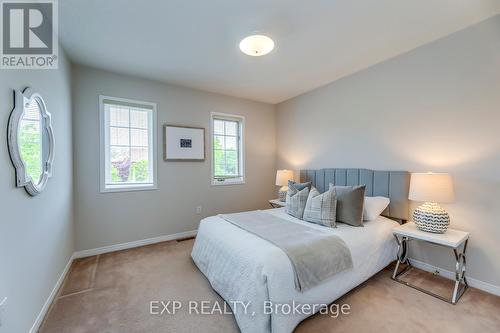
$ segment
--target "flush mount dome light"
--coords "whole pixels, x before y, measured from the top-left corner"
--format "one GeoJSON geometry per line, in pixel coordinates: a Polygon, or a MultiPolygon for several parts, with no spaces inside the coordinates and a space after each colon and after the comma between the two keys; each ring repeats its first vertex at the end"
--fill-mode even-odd
{"type": "Polygon", "coordinates": [[[246,54],[250,56],[262,56],[267,54],[273,50],[274,46],[274,41],[270,38],[264,35],[252,35],[245,38],[240,42],[239,46],[241,51],[246,54]]]}

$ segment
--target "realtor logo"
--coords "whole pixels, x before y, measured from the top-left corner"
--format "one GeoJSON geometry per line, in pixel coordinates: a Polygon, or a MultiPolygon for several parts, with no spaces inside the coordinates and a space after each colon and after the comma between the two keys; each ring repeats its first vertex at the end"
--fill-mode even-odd
{"type": "Polygon", "coordinates": [[[5,69],[55,69],[58,65],[57,14],[57,0],[24,1],[8,0],[2,0],[1,3],[1,59],[0,68],[5,69]]]}

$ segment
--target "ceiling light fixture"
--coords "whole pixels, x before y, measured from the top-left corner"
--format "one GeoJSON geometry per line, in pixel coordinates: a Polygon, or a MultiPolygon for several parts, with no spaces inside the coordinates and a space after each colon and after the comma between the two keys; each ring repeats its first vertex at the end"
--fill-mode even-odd
{"type": "Polygon", "coordinates": [[[274,41],[270,37],[263,35],[252,35],[245,38],[240,42],[239,46],[241,51],[246,54],[250,56],[262,56],[267,54],[273,50],[274,46],[274,41]]]}

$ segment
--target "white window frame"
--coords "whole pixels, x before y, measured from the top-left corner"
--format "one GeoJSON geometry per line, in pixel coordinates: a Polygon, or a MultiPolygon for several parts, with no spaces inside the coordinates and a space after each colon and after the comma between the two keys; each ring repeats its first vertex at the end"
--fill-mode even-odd
{"type": "Polygon", "coordinates": [[[241,184],[245,184],[245,117],[240,115],[231,114],[215,112],[211,112],[210,119],[210,142],[211,164],[211,184],[214,186],[234,185],[241,184]],[[229,179],[221,180],[215,179],[214,174],[215,169],[214,165],[215,161],[214,154],[214,118],[238,121],[240,125],[239,131],[240,135],[239,144],[239,157],[240,163],[241,177],[236,179],[229,179]]]}
{"type": "Polygon", "coordinates": [[[155,190],[158,188],[157,183],[157,144],[158,140],[157,135],[157,104],[155,103],[137,100],[101,95],[99,97],[99,112],[100,134],[100,193],[136,191],[151,190],[155,190]],[[152,175],[153,179],[151,184],[122,184],[110,185],[106,184],[106,173],[108,169],[107,166],[110,163],[108,154],[106,154],[106,149],[109,145],[108,123],[106,117],[104,100],[116,101],[118,103],[122,102],[152,107],[151,135],[148,144],[153,159],[152,166],[152,175]]]}

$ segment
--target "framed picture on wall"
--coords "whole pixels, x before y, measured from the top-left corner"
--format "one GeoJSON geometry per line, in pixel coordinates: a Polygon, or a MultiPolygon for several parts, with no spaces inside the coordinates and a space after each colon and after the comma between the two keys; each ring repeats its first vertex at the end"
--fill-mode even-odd
{"type": "Polygon", "coordinates": [[[163,128],[164,152],[164,161],[205,161],[205,128],[171,125],[164,125],[163,128]]]}

